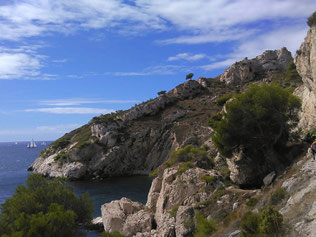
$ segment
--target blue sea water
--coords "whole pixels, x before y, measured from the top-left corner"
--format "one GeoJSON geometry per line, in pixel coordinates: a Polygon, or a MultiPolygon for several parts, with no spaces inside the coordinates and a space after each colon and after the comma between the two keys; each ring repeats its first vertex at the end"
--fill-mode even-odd
{"type": "MultiPolygon", "coordinates": [[[[81,181],[69,182],[69,185],[73,187],[74,191],[79,195],[87,191],[92,198],[95,208],[93,216],[96,217],[101,215],[100,208],[102,204],[125,197],[145,204],[147,200],[147,196],[151,183],[151,178],[144,176],[138,176],[136,177],[126,177],[110,178],[100,181],[81,181]]],[[[16,144],[13,142],[4,142],[0,144],[0,203],[3,203],[7,198],[11,197],[18,185],[25,185],[27,176],[30,172],[26,170],[38,156],[41,150],[45,148],[49,143],[45,146],[40,145],[40,142],[37,142],[38,148],[27,148],[27,142],[20,142],[16,144]]]]}

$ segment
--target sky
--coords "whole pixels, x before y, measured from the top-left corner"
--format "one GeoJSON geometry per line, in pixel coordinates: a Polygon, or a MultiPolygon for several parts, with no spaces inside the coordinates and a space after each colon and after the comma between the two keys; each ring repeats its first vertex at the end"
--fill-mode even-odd
{"type": "Polygon", "coordinates": [[[66,133],[87,123],[95,116],[125,109],[157,96],[157,92],[163,90],[167,91],[184,82],[187,74],[194,73],[193,79],[200,77],[216,77],[233,63],[246,57],[251,58],[261,54],[265,50],[275,50],[285,46],[291,51],[293,56],[305,38],[308,27],[305,20],[316,10],[316,0],[141,0],[15,0],[0,0],[0,141],[54,140],[66,133]]]}

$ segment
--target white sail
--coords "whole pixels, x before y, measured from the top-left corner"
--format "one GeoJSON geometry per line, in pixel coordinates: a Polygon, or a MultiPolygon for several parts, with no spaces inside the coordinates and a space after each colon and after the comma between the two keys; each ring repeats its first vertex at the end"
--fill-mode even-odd
{"type": "Polygon", "coordinates": [[[36,148],[37,146],[33,139],[31,141],[27,146],[29,148],[36,148]]]}

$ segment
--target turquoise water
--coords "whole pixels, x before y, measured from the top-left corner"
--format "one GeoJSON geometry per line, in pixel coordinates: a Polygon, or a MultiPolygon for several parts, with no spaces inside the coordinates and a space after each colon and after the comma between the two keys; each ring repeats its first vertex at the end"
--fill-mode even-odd
{"type": "MultiPolygon", "coordinates": [[[[87,191],[92,198],[95,208],[93,216],[96,217],[101,215],[100,208],[102,204],[125,197],[129,198],[134,201],[137,201],[145,204],[147,200],[147,196],[151,183],[151,178],[144,176],[139,176],[135,177],[124,177],[110,178],[100,181],[77,181],[69,183],[77,194],[81,194],[87,191]]],[[[40,142],[36,142],[38,147],[33,149],[27,148],[27,142],[20,142],[16,145],[15,143],[6,142],[4,143],[0,143],[0,203],[3,203],[7,198],[11,197],[18,185],[25,184],[27,176],[30,172],[26,170],[38,156],[41,150],[47,146],[41,146],[40,142]]],[[[95,236],[92,234],[88,234],[88,236],[95,236]]],[[[50,142],[46,142],[48,146],[50,142]]]]}

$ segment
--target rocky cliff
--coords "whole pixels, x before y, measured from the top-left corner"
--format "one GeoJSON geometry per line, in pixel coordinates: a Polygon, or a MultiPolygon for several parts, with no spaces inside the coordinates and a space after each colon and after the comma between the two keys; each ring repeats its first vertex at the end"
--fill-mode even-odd
{"type": "MultiPolygon", "coordinates": [[[[187,81],[161,96],[138,105],[126,111],[122,111],[93,118],[88,124],[65,135],[50,145],[31,166],[31,171],[52,177],[67,177],[71,179],[94,178],[102,178],[111,176],[142,175],[147,175],[169,158],[170,152],[190,144],[198,146],[206,144],[211,148],[209,152],[216,156],[217,150],[212,146],[211,137],[212,130],[206,123],[208,117],[212,114],[219,112],[223,107],[216,102],[220,97],[229,93],[240,93],[248,87],[249,82],[272,81],[277,81],[286,86],[293,86],[293,79],[286,80],[287,70],[289,64],[293,59],[290,52],[284,48],[280,50],[266,51],[261,55],[251,60],[246,59],[231,66],[219,78],[200,78],[196,81],[192,80],[187,81]]],[[[267,174],[268,170],[262,172],[267,174]]]]}
{"type": "Polygon", "coordinates": [[[299,125],[303,130],[312,132],[316,127],[315,121],[316,121],[316,73],[316,27],[314,24],[309,30],[305,39],[297,53],[295,57],[295,62],[298,72],[302,78],[304,84],[296,89],[295,93],[302,99],[302,110],[301,117],[299,125]]]}

